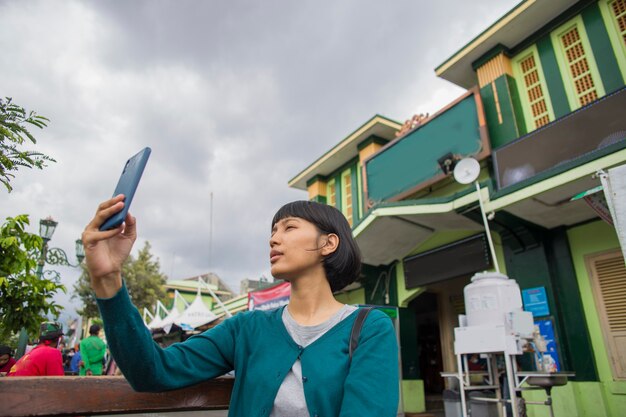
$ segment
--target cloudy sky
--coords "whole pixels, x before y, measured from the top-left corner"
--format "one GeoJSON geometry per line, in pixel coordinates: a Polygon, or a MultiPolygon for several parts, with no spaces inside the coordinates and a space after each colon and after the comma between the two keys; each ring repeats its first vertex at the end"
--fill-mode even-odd
{"type": "MultiPolygon", "coordinates": [[[[0,189],[0,217],[29,213],[35,234],[39,219],[50,215],[60,223],[50,246],[63,248],[73,256],[74,244],[99,203],[111,195],[125,160],[147,145],[153,150],[131,210],[138,220],[140,238],[134,252],[149,240],[165,274],[174,280],[214,271],[238,292],[240,279],[269,276],[268,241],[271,216],[284,202],[308,198],[304,191],[289,189],[287,181],[377,113],[402,122],[416,113],[437,111],[464,91],[434,75],[434,68],[515,5],[519,0],[449,1],[300,0],[228,1],[52,1],[0,0],[0,95],[51,119],[48,127],[34,132],[38,140],[35,148],[58,160],[44,170],[19,171],[12,194],[0,189]],[[213,196],[212,246],[210,242],[211,192],[213,196]]],[[[79,273],[69,268],[58,268],[70,292],[79,273]]],[[[69,295],[57,299],[73,311],[69,295]]]]}

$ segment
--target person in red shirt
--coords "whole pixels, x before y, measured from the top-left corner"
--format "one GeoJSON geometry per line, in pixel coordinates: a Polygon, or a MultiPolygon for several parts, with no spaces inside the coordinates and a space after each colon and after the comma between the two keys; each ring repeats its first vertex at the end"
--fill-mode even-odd
{"type": "Polygon", "coordinates": [[[57,322],[43,322],[40,327],[40,331],[39,344],[32,350],[17,361],[7,376],[63,376],[64,372],[61,352],[57,348],[58,344],[63,334],[61,324],[57,322]]]}

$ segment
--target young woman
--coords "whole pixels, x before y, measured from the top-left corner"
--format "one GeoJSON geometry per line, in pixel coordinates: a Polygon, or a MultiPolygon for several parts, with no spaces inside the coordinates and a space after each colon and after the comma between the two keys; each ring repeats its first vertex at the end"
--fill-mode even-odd
{"type": "Polygon", "coordinates": [[[334,300],[333,293],[354,281],[360,273],[360,255],[345,217],[338,210],[326,205],[304,201],[289,203],[279,210],[272,221],[269,253],[272,276],[291,282],[291,296],[288,306],[270,311],[255,311],[238,314],[206,332],[164,349],[154,343],[137,310],[132,305],[121,276],[121,265],[128,255],[136,238],[136,220],[129,214],[120,228],[102,232],[97,229],[109,217],[123,208],[123,196],[118,196],[101,204],[83,234],[87,265],[102,316],[110,349],[119,367],[134,389],[141,391],[163,391],[191,385],[236,370],[236,375],[228,416],[312,416],[365,416],[388,417],[396,416],[398,401],[398,360],[395,334],[390,318],[375,309],[368,315],[362,328],[357,349],[349,356],[349,340],[357,309],[334,300]]]}

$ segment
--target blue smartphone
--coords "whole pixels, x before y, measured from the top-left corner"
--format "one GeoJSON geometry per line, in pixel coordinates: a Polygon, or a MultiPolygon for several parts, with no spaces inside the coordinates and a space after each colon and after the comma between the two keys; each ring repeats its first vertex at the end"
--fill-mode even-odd
{"type": "Polygon", "coordinates": [[[99,231],[114,229],[122,224],[128,212],[134,195],[151,152],[151,148],[147,147],[127,160],[117,185],[113,194],[113,197],[123,193],[125,197],[124,200],[125,204],[123,209],[119,212],[110,217],[100,226],[99,231]]]}

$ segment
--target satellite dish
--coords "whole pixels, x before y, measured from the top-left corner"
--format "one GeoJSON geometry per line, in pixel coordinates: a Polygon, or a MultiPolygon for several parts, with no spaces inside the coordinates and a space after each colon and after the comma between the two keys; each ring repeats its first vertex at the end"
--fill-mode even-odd
{"type": "Polygon", "coordinates": [[[480,165],[478,161],[473,158],[469,157],[461,160],[456,163],[453,174],[456,181],[462,184],[470,184],[478,178],[480,171],[480,165]]]}

